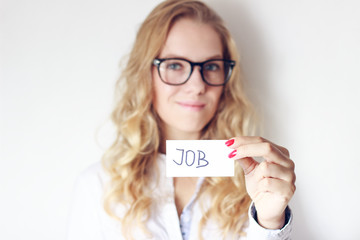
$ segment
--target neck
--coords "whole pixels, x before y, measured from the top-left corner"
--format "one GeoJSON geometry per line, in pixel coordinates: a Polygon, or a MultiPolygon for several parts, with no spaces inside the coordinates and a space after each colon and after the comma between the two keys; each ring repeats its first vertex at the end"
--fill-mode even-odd
{"type": "Polygon", "coordinates": [[[160,152],[166,154],[166,140],[199,140],[201,136],[200,132],[187,132],[181,131],[174,129],[164,129],[162,132],[162,134],[160,146],[160,152]]]}

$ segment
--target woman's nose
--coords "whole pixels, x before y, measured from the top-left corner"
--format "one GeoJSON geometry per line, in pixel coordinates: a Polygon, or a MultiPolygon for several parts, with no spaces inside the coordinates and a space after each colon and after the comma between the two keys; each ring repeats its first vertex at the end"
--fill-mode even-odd
{"type": "Polygon", "coordinates": [[[188,91],[192,91],[198,94],[204,93],[206,88],[206,83],[203,81],[200,67],[199,66],[195,66],[188,80],[185,85],[186,85],[188,91]]]}

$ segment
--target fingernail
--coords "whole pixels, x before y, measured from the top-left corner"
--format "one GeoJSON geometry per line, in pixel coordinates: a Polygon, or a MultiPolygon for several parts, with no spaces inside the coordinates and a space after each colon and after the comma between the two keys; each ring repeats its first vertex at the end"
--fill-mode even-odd
{"type": "Polygon", "coordinates": [[[226,146],[230,146],[234,144],[234,139],[231,139],[225,142],[226,146]]]}
{"type": "Polygon", "coordinates": [[[230,158],[234,158],[232,157],[236,156],[237,150],[233,150],[228,156],[230,158]]]}

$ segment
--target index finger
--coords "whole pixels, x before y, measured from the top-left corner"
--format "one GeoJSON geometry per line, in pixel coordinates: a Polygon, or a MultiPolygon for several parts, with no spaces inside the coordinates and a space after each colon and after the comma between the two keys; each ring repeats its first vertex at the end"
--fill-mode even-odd
{"type": "Polygon", "coordinates": [[[294,169],[294,164],[292,160],[278,148],[278,145],[274,144],[269,141],[260,139],[256,137],[255,138],[251,137],[241,142],[244,138],[240,137],[240,141],[238,143],[239,138],[233,138],[234,142],[230,147],[237,150],[233,151],[231,158],[236,159],[251,157],[263,157],[266,161],[274,163],[285,167],[290,169],[294,169]]]}
{"type": "Polygon", "coordinates": [[[233,149],[235,149],[243,145],[249,144],[260,143],[269,143],[275,146],[285,157],[290,158],[290,154],[288,150],[287,149],[268,140],[262,137],[258,136],[237,136],[239,137],[233,137],[227,141],[232,144],[228,145],[227,143],[227,146],[233,149]]]}

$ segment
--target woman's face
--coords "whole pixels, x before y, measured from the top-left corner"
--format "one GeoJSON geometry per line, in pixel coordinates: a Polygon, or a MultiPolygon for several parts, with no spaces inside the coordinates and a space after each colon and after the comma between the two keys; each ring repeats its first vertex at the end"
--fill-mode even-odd
{"type": "MultiPolygon", "coordinates": [[[[165,139],[199,139],[201,131],[214,115],[216,111],[223,88],[222,86],[208,86],[202,79],[198,66],[195,66],[190,78],[185,84],[176,86],[165,84],[160,78],[156,66],[153,66],[152,75],[154,87],[154,93],[153,104],[155,109],[163,122],[162,128],[165,139]]],[[[163,48],[158,58],[182,58],[194,62],[202,62],[210,59],[223,58],[223,53],[222,44],[219,36],[211,26],[189,19],[185,18],[177,21],[171,28],[163,48]]]]}

